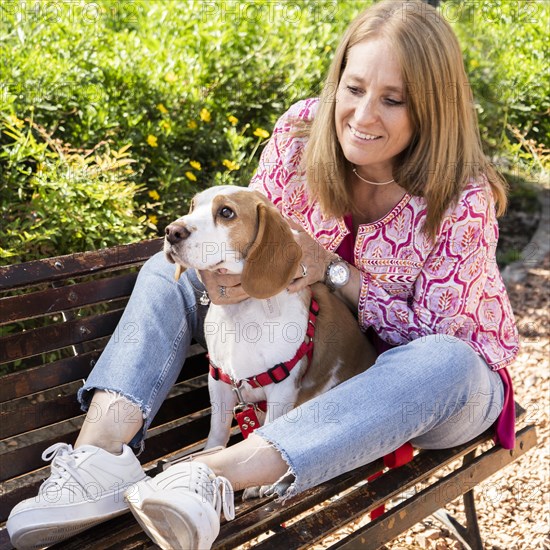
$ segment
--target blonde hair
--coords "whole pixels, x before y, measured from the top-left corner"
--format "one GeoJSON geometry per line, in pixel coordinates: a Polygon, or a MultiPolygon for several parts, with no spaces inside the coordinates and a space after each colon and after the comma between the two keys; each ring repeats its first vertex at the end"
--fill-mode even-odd
{"type": "Polygon", "coordinates": [[[483,153],[475,108],[458,41],[451,27],[435,9],[420,0],[384,0],[364,10],[350,25],[336,51],[326,79],[314,120],[307,132],[309,136],[304,155],[308,184],[313,200],[318,200],[324,215],[340,217],[355,210],[351,187],[345,183],[352,165],[345,159],[337,138],[335,122],[335,96],[350,48],[364,41],[382,38],[390,40],[402,70],[406,101],[414,133],[410,144],[401,154],[393,174],[397,183],[412,195],[425,197],[427,204],[427,216],[423,231],[434,239],[447,208],[457,201],[466,183],[472,179],[487,178],[498,208],[497,212],[500,216],[506,208],[506,184],[487,159],[483,153]]]}

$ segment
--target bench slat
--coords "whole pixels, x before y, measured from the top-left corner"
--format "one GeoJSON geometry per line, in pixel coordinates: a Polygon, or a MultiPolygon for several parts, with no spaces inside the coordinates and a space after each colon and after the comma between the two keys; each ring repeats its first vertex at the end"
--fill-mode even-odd
{"type": "Polygon", "coordinates": [[[0,290],[14,289],[26,286],[33,286],[43,282],[49,282],[94,273],[108,269],[114,266],[130,265],[143,262],[151,256],[162,249],[163,238],[151,240],[94,251],[74,254],[0,267],[0,290]]]}
{"type": "MultiPolygon", "coordinates": [[[[4,403],[0,409],[0,439],[3,439],[65,420],[81,414],[80,406],[75,396],[77,390],[81,384],[75,383],[53,389],[35,396],[29,396],[4,403]],[[40,400],[36,399],[40,395],[40,400]]],[[[154,419],[153,425],[159,425],[190,413],[210,406],[207,387],[205,385],[190,392],[186,392],[166,401],[164,406],[154,419]]],[[[132,421],[132,419],[124,416],[124,411],[116,411],[120,416],[121,421],[132,421]]]]}
{"type": "Polygon", "coordinates": [[[75,398],[75,388],[73,384],[68,387],[63,387],[58,390],[49,390],[49,395],[41,401],[28,397],[14,400],[3,404],[0,409],[0,440],[22,433],[49,425],[81,414],[80,407],[75,398]]]}
{"type": "Polygon", "coordinates": [[[55,288],[27,294],[0,299],[0,310],[1,314],[0,325],[15,321],[19,321],[39,316],[52,314],[77,308],[88,305],[96,304],[129,296],[137,279],[137,273],[130,273],[119,276],[55,288]]]}
{"type": "MultiPolygon", "coordinates": [[[[26,483],[30,472],[44,468],[44,463],[41,458],[42,453],[50,446],[59,442],[75,441],[84,419],[84,413],[70,419],[50,426],[46,426],[18,436],[14,438],[9,438],[0,442],[0,481],[4,482],[22,475],[24,477],[15,482],[19,485],[26,483]]],[[[44,477],[48,477],[45,472],[44,477]]]]}
{"type": "MultiPolygon", "coordinates": [[[[6,374],[1,377],[0,392],[0,403],[42,391],[46,389],[83,379],[87,377],[101,353],[103,349],[102,341],[94,341],[86,346],[96,348],[79,355],[58,360],[51,363],[18,371],[14,373],[6,374]]],[[[203,347],[195,343],[189,351],[184,368],[178,378],[178,383],[188,378],[193,378],[208,371],[208,367],[204,357],[205,352],[203,347]]]]}
{"type": "Polygon", "coordinates": [[[11,400],[21,396],[27,395],[87,377],[103,349],[99,349],[76,356],[63,359],[44,365],[5,375],[1,378],[0,391],[0,402],[11,400]]]}
{"type": "MultiPolygon", "coordinates": [[[[0,481],[24,474],[32,470],[43,466],[40,455],[50,445],[57,441],[73,442],[81,425],[82,412],[76,399],[76,392],[80,385],[79,381],[38,394],[17,399],[3,404],[0,410],[1,416],[0,465],[0,481]],[[18,458],[22,460],[8,460],[8,457],[18,458]]],[[[207,386],[206,364],[204,353],[189,357],[177,383],[153,421],[151,429],[174,421],[181,417],[210,408],[207,386]]],[[[123,417],[124,411],[119,413],[123,417]]]]}
{"type": "Polygon", "coordinates": [[[30,330],[21,333],[0,337],[0,364],[32,356],[65,348],[74,345],[104,337],[112,334],[122,314],[122,309],[91,317],[58,323],[48,326],[30,330]]]}

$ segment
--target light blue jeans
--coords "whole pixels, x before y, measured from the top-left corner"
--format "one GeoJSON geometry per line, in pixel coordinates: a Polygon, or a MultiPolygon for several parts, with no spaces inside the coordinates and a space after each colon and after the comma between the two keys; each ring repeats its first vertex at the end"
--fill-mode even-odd
{"type": "MultiPolygon", "coordinates": [[[[446,448],[466,442],[486,430],[495,422],[503,407],[504,393],[500,377],[466,343],[449,336],[433,334],[381,354],[370,369],[280,417],[256,432],[280,451],[294,477],[294,483],[284,496],[288,497],[392,452],[408,441],[420,448],[446,448]]],[[[192,338],[203,342],[203,324],[207,308],[197,302],[203,288],[194,271],[186,271],[177,283],[173,279],[174,267],[160,253],[154,256],[143,267],[130,300],[115,332],[79,394],[79,399],[85,411],[96,388],[118,392],[140,407],[145,420],[143,429],[130,444],[140,449],[146,431],[180,372],[192,338]]]]}

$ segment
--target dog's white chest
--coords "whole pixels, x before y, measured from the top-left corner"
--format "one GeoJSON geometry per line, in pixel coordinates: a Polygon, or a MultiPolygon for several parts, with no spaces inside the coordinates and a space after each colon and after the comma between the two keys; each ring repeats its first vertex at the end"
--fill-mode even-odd
{"type": "Polygon", "coordinates": [[[240,380],[262,373],[279,363],[287,361],[293,358],[305,337],[308,323],[308,310],[302,297],[298,294],[290,295],[286,291],[268,300],[260,300],[250,299],[240,303],[228,306],[211,305],[205,320],[204,332],[210,357],[214,365],[236,380],[240,380]]]}

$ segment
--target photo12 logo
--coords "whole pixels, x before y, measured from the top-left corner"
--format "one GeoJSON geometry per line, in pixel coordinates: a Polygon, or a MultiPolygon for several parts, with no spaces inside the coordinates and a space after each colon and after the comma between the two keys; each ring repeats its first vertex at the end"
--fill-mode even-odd
{"type": "Polygon", "coordinates": [[[206,0],[200,2],[201,18],[204,21],[215,19],[232,24],[237,24],[243,21],[254,22],[274,22],[279,19],[291,24],[295,24],[306,18],[314,22],[321,22],[336,15],[338,11],[338,0],[328,0],[305,4],[299,1],[286,0],[274,1],[248,1],[232,0],[212,1],[206,0]]]}
{"type": "Polygon", "coordinates": [[[106,18],[132,23],[137,22],[139,10],[143,9],[142,2],[130,0],[109,3],[77,0],[3,0],[0,15],[3,21],[11,22],[15,21],[20,23],[30,21],[45,23],[58,23],[62,22],[86,24],[86,25],[95,24],[106,18]]]}

